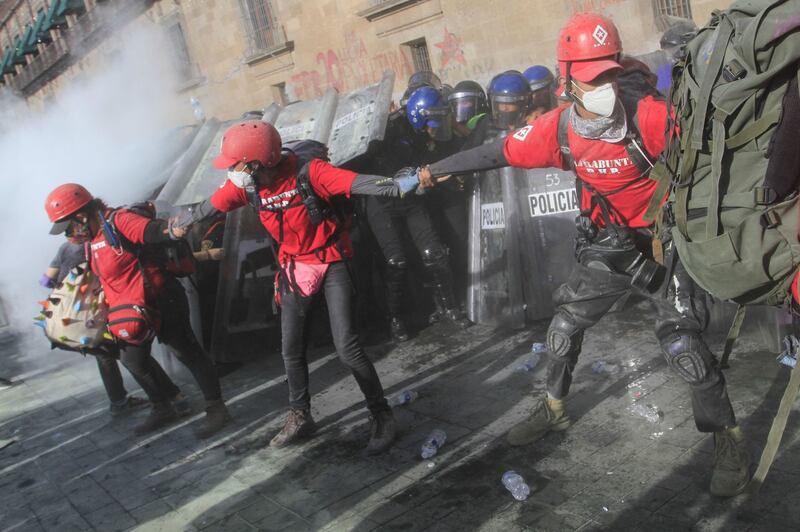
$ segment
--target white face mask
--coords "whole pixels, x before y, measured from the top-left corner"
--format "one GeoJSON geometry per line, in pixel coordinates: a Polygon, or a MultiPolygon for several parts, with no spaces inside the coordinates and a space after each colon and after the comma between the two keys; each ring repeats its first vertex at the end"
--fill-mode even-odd
{"type": "Polygon", "coordinates": [[[576,96],[584,108],[590,112],[606,118],[611,116],[614,110],[617,98],[613,83],[607,83],[598,87],[591,91],[584,91],[574,84],[572,85],[583,93],[583,97],[576,96]]]}
{"type": "Polygon", "coordinates": [[[239,188],[246,188],[254,186],[254,182],[251,174],[243,170],[239,171],[229,170],[227,174],[227,179],[229,179],[233,184],[239,188]]]}

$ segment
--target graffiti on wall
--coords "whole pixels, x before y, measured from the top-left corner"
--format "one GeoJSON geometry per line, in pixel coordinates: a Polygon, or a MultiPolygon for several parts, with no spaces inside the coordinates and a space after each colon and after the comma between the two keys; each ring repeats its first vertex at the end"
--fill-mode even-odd
{"type": "Polygon", "coordinates": [[[369,53],[362,39],[351,33],[346,36],[345,46],[335,50],[319,51],[316,56],[317,69],[302,71],[293,75],[287,88],[295,99],[304,100],[320,97],[328,87],[333,87],[342,94],[380,81],[385,70],[392,70],[401,81],[407,78],[414,72],[410,60],[405,51],[401,49],[385,51],[375,54],[369,53]]]}
{"type": "Polygon", "coordinates": [[[571,9],[573,13],[582,12],[602,12],[607,8],[618,5],[626,1],[627,0],[570,0],[571,9]]]}
{"type": "Polygon", "coordinates": [[[433,45],[441,50],[441,69],[445,69],[450,62],[456,62],[466,66],[466,61],[461,46],[461,39],[454,34],[448,31],[446,27],[444,29],[444,37],[442,41],[433,45]]]}

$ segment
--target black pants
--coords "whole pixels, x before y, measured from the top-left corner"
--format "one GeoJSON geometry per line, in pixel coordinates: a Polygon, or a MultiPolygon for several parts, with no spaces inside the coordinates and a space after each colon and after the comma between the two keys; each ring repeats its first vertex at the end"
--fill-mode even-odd
{"type": "MultiPolygon", "coordinates": [[[[340,360],[351,370],[356,381],[365,397],[367,407],[374,412],[388,408],[381,383],[374,367],[361,346],[354,327],[353,316],[354,291],[344,262],[330,264],[321,291],[326,298],[333,341],[340,360]]],[[[288,292],[287,287],[282,282],[281,305],[282,353],[289,386],[289,402],[291,407],[297,409],[308,409],[310,404],[308,361],[306,355],[307,339],[307,317],[321,294],[306,298],[297,296],[294,292],[288,292]]]]}
{"type": "Polygon", "coordinates": [[[369,225],[382,251],[387,264],[386,278],[387,304],[391,316],[401,316],[405,311],[405,291],[408,266],[404,243],[404,225],[416,248],[419,252],[427,269],[436,277],[435,282],[452,292],[452,276],[447,260],[447,251],[435,229],[432,219],[422,200],[417,198],[411,198],[403,200],[382,198],[371,196],[366,200],[366,212],[369,225]]]}
{"type": "MultiPolygon", "coordinates": [[[[177,280],[171,279],[166,284],[157,305],[161,314],[162,322],[159,339],[170,347],[179,360],[190,370],[207,401],[217,400],[221,398],[221,388],[214,366],[195,336],[189,321],[189,305],[183,288],[177,280]]],[[[134,375],[152,402],[161,402],[172,398],[180,391],[160,365],[151,355],[151,342],[137,346],[121,343],[121,361],[134,375]]]]}
{"type": "Polygon", "coordinates": [[[127,397],[128,393],[124,386],[122,375],[120,371],[117,359],[111,355],[95,355],[97,361],[98,369],[103,383],[110,401],[115,404],[121,404],[127,397]]]}
{"type": "MultiPolygon", "coordinates": [[[[725,379],[715,357],[704,343],[701,334],[707,326],[709,317],[705,302],[705,293],[695,284],[678,259],[674,257],[674,269],[669,281],[667,297],[663,296],[663,289],[650,296],[657,312],[655,332],[669,365],[690,385],[694,415],[698,430],[705,432],[719,431],[736,425],[735,417],[727,392],[725,379]]],[[[578,263],[567,281],[556,290],[553,297],[557,309],[548,331],[547,343],[550,354],[547,379],[548,394],[556,398],[563,398],[568,393],[574,369],[580,353],[584,331],[599,321],[617,301],[631,291],[630,276],[600,270],[578,263]]],[[[672,246],[668,246],[668,254],[675,252],[672,246]]]]}
{"type": "Polygon", "coordinates": [[[466,294],[467,284],[468,221],[467,207],[469,199],[468,194],[457,177],[453,177],[448,181],[428,191],[423,197],[432,218],[435,229],[449,249],[450,264],[452,269],[457,294],[462,297],[466,294]]]}

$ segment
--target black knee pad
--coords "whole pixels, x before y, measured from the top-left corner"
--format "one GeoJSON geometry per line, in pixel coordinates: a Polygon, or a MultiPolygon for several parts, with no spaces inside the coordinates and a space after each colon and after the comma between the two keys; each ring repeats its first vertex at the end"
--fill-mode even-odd
{"type": "Polygon", "coordinates": [[[711,356],[707,348],[700,338],[690,335],[677,335],[661,341],[661,346],[668,365],[680,375],[688,384],[699,384],[705,381],[709,373],[709,365],[711,361],[711,356]]]}
{"type": "Polygon", "coordinates": [[[422,251],[422,258],[424,265],[428,267],[437,265],[445,261],[447,257],[448,253],[446,248],[442,247],[436,247],[438,248],[429,249],[427,248],[422,251]]]}
{"type": "Polygon", "coordinates": [[[548,329],[546,341],[549,352],[554,356],[563,357],[574,355],[580,352],[583,338],[583,331],[566,316],[562,314],[558,313],[552,319],[548,329]]]}
{"type": "Polygon", "coordinates": [[[387,259],[387,266],[394,269],[401,270],[407,270],[407,262],[405,257],[391,257],[387,259]]]}

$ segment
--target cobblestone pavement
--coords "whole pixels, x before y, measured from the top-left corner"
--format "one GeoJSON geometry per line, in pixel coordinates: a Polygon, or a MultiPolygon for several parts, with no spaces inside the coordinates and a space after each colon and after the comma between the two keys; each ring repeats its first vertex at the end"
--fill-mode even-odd
{"type": "MultiPolygon", "coordinates": [[[[533,447],[511,448],[502,435],[524,416],[543,389],[544,363],[528,373],[514,370],[528,358],[532,341],[542,341],[546,322],[518,333],[477,326],[460,332],[438,324],[401,347],[381,346],[368,349],[390,394],[409,388],[420,392],[415,403],[395,409],[402,431],[397,443],[387,454],[369,458],[364,452],[368,421],[354,380],[329,350],[323,349],[311,356],[312,412],[321,427],[317,436],[304,444],[276,452],[265,445],[285,415],[286,389],[279,354],[266,355],[222,379],[236,424],[211,441],[199,442],[191,433],[199,415],[153,436],[134,438],[132,429],[147,413],[112,419],[94,363],[71,353],[40,352],[37,367],[12,351],[0,360],[0,374],[18,383],[0,391],[0,440],[15,440],[0,451],[0,527],[4,530],[164,530],[501,530],[762,530],[767,531],[798,530],[800,520],[800,451],[797,416],[791,417],[781,450],[759,498],[718,499],[707,494],[713,442],[695,430],[686,386],[666,368],[651,332],[647,310],[637,305],[604,319],[586,338],[568,408],[576,424],[566,432],[549,435],[533,447]],[[533,488],[529,500],[517,503],[499,482],[503,471],[519,471],[533,488]],[[434,427],[446,430],[448,441],[434,460],[420,460],[419,445],[434,427]],[[634,400],[659,407],[664,420],[654,424],[628,410],[634,400]],[[593,373],[591,364],[598,359],[617,366],[619,371],[593,373]]],[[[727,373],[734,407],[749,438],[753,455],[759,454],[788,376],[754,334],[740,340],[727,373]]],[[[195,385],[182,386],[199,412],[203,405],[195,385]]]]}

